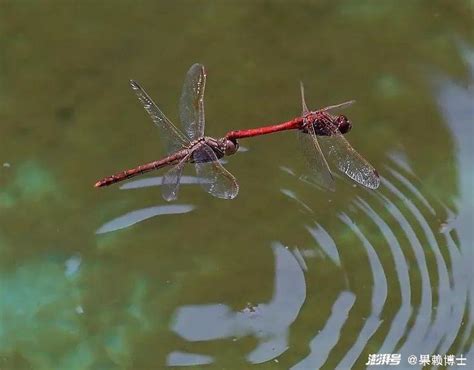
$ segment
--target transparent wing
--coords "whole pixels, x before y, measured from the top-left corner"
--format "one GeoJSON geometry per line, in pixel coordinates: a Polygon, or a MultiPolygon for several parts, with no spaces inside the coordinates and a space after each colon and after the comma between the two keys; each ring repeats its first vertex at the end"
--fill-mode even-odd
{"type": "Polygon", "coordinates": [[[160,136],[167,150],[167,153],[170,154],[180,149],[185,146],[189,145],[189,141],[185,136],[161,111],[145,91],[137,82],[130,80],[130,84],[135,93],[154,123],[160,130],[160,136]]]}
{"type": "Polygon", "coordinates": [[[301,130],[298,130],[297,134],[301,148],[309,168],[308,174],[304,176],[305,180],[333,191],[335,190],[335,183],[327,162],[321,150],[313,125],[307,125],[307,133],[301,130]]]}
{"type": "Polygon", "coordinates": [[[184,166],[189,159],[191,154],[188,154],[169,170],[165,174],[162,179],[162,194],[163,198],[167,201],[171,201],[177,199],[179,189],[180,181],[184,166]]]}
{"type": "Polygon", "coordinates": [[[377,189],[380,184],[380,179],[378,174],[374,167],[355,150],[338,130],[335,127],[332,136],[323,136],[319,137],[319,141],[323,149],[327,154],[327,159],[342,172],[358,183],[370,189],[377,189]]]}
{"type": "MultiPolygon", "coordinates": [[[[306,125],[306,131],[298,130],[297,134],[300,145],[309,168],[308,174],[302,177],[307,181],[323,187],[333,191],[335,190],[334,180],[326,160],[321,150],[313,125],[306,125]]],[[[304,87],[303,82],[300,81],[300,88],[302,107],[302,116],[304,117],[309,111],[305,99],[304,87]]]]}
{"type": "Polygon", "coordinates": [[[206,144],[202,144],[193,154],[197,174],[200,180],[200,183],[206,192],[218,198],[227,199],[232,199],[236,197],[239,191],[239,187],[235,177],[222,166],[213,150],[206,144]]]}
{"type": "Polygon", "coordinates": [[[198,139],[204,136],[205,117],[204,110],[204,95],[206,79],[206,73],[203,65],[199,64],[194,64],[187,73],[184,83],[179,105],[179,109],[182,126],[190,141],[198,139]]]}
{"type": "Polygon", "coordinates": [[[348,107],[352,105],[356,102],[355,100],[351,100],[339,104],[328,106],[320,110],[323,111],[327,111],[339,109],[343,109],[348,107]]]}
{"type": "Polygon", "coordinates": [[[305,116],[308,112],[309,114],[309,110],[305,101],[305,97],[304,86],[302,81],[300,81],[300,89],[302,105],[302,116],[305,116]]]}
{"type": "MultiPolygon", "coordinates": [[[[328,106],[324,108],[320,109],[320,111],[328,111],[338,109],[343,109],[348,107],[352,105],[356,102],[355,100],[351,100],[339,104],[328,106]]],[[[300,81],[300,87],[302,106],[302,113],[303,117],[307,112],[308,114],[309,110],[307,106],[305,101],[304,86],[302,81],[300,81]]]]}

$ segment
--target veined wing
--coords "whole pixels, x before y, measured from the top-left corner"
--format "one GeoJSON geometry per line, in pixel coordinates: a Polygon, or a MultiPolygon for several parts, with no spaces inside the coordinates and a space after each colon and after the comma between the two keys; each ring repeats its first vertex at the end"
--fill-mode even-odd
{"type": "Polygon", "coordinates": [[[321,111],[328,111],[332,110],[343,109],[348,107],[352,105],[356,102],[355,100],[351,100],[339,104],[328,106],[324,108],[321,109],[321,111]]]}
{"type": "Polygon", "coordinates": [[[204,96],[206,80],[206,74],[204,66],[200,64],[193,64],[187,73],[184,83],[179,105],[179,109],[182,126],[190,141],[198,139],[204,136],[205,119],[204,106],[204,96]]]}
{"type": "Polygon", "coordinates": [[[197,175],[200,180],[200,184],[206,192],[218,198],[227,199],[232,199],[236,197],[239,191],[239,187],[235,177],[222,166],[213,150],[206,144],[202,144],[193,154],[197,175]]]}
{"type": "Polygon", "coordinates": [[[302,81],[300,81],[300,90],[302,106],[302,116],[305,116],[308,112],[309,114],[309,110],[305,101],[305,96],[304,85],[302,81]]]}
{"type": "MultiPolygon", "coordinates": [[[[351,100],[342,103],[325,107],[319,110],[322,111],[327,111],[346,108],[350,106],[356,102],[355,100],[351,100]]],[[[302,81],[300,81],[300,89],[302,105],[302,114],[303,116],[309,112],[309,110],[305,101],[305,99],[304,86],[302,81]]]]}
{"type": "Polygon", "coordinates": [[[380,179],[378,174],[374,167],[355,150],[338,130],[335,127],[332,136],[323,136],[319,137],[322,148],[327,154],[327,159],[342,172],[358,183],[370,189],[377,189],[380,184],[380,179]]]}
{"type": "Polygon", "coordinates": [[[310,182],[323,187],[334,192],[335,188],[335,183],[327,162],[321,150],[313,125],[307,125],[306,127],[307,133],[301,130],[298,130],[297,134],[301,148],[309,168],[309,173],[302,178],[310,182]]]}
{"type": "Polygon", "coordinates": [[[178,194],[180,182],[184,166],[189,159],[191,155],[191,153],[182,158],[181,160],[168,171],[165,174],[162,179],[162,195],[165,200],[168,201],[176,200],[178,194]]]}
{"type": "MultiPolygon", "coordinates": [[[[321,150],[313,124],[306,124],[305,126],[307,133],[299,129],[297,133],[298,139],[309,169],[308,175],[302,176],[305,180],[333,191],[335,190],[334,180],[326,160],[321,150]]],[[[300,81],[300,88],[302,107],[302,117],[309,113],[305,99],[304,86],[302,81],[300,81]]]]}
{"type": "Polygon", "coordinates": [[[161,137],[164,144],[167,149],[167,153],[170,154],[184,147],[189,145],[189,141],[185,136],[161,111],[141,86],[136,82],[130,79],[130,84],[135,93],[154,123],[160,130],[161,137]]]}

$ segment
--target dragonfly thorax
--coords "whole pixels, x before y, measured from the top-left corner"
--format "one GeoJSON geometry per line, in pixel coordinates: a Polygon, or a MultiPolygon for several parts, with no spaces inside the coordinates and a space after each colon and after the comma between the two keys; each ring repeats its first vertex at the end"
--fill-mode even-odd
{"type": "Polygon", "coordinates": [[[206,143],[207,141],[208,145],[212,147],[219,159],[220,157],[231,155],[236,153],[239,147],[239,146],[238,142],[234,139],[233,140],[225,138],[226,137],[219,139],[209,138],[208,136],[206,143]]]}
{"type": "Polygon", "coordinates": [[[228,138],[215,139],[211,137],[205,137],[198,140],[192,144],[192,146],[197,145],[204,143],[211,148],[216,155],[219,159],[225,156],[234,154],[238,151],[239,145],[236,140],[226,139],[228,138]]]}
{"type": "Polygon", "coordinates": [[[321,136],[331,136],[339,132],[343,134],[347,133],[352,127],[350,120],[344,115],[334,116],[324,111],[317,111],[313,112],[309,112],[304,118],[303,131],[308,133],[308,125],[312,125],[316,135],[321,136]]]}

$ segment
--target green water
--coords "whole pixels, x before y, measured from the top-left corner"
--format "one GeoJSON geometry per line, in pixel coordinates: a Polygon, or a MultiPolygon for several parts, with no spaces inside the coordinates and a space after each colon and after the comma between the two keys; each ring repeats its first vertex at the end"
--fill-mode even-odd
{"type": "MultiPolygon", "coordinates": [[[[1,1],[0,14],[0,369],[155,369],[192,364],[195,368],[246,369],[252,366],[266,369],[365,368],[371,353],[402,353],[399,368],[414,368],[406,362],[409,354],[464,355],[473,364],[474,290],[472,267],[472,193],[473,17],[473,1],[446,2],[436,1],[255,1],[231,2],[191,1],[82,1],[1,1]],[[307,104],[313,109],[355,98],[358,104],[345,111],[354,124],[346,139],[377,168],[384,180],[375,193],[338,178],[336,193],[325,192],[299,180],[304,167],[293,132],[240,141],[249,150],[228,158],[226,168],[239,179],[240,193],[232,202],[213,198],[194,185],[183,185],[175,209],[162,199],[159,187],[93,189],[93,183],[101,177],[164,155],[158,133],[127,84],[130,78],[138,80],[172,121],[178,123],[177,103],[186,70],[197,61],[207,67],[206,133],[217,138],[232,130],[286,121],[300,114],[299,81],[305,81],[307,104]],[[144,219],[128,227],[132,216],[144,219]]],[[[194,175],[190,165],[185,175],[194,175]]]]}

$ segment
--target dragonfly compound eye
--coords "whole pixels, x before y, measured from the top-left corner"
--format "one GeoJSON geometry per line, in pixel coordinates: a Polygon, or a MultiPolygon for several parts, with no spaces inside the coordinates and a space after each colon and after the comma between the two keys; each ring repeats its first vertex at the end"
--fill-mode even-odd
{"type": "Polygon", "coordinates": [[[237,141],[227,139],[225,142],[225,155],[230,155],[234,154],[238,151],[239,145],[237,141]]]}
{"type": "Polygon", "coordinates": [[[340,132],[343,134],[347,133],[352,127],[352,125],[350,121],[347,117],[343,115],[339,115],[337,118],[337,126],[340,132]]]}

